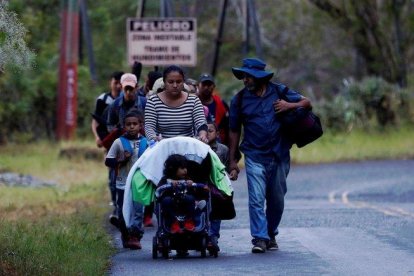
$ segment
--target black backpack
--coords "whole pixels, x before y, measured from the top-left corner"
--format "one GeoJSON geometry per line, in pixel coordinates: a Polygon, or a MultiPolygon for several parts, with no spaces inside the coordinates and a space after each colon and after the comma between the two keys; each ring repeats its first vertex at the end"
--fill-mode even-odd
{"type": "MultiPolygon", "coordinates": [[[[320,119],[318,116],[313,113],[311,109],[307,109],[300,107],[300,108],[279,114],[277,114],[282,126],[282,133],[292,144],[296,144],[300,148],[314,141],[323,135],[323,131],[320,119]]],[[[280,99],[287,101],[285,94],[290,90],[286,85],[281,92],[280,87],[281,86],[274,83],[270,83],[276,90],[280,99]]],[[[237,94],[237,104],[240,118],[242,118],[242,112],[241,112],[244,89],[237,94]]]]}
{"type": "MultiPolygon", "coordinates": [[[[109,109],[109,105],[108,104],[100,116],[94,113],[91,113],[91,116],[98,122],[98,126],[96,129],[98,135],[101,140],[102,140],[109,134],[107,130],[107,118],[109,109]]],[[[103,102],[107,103],[106,102],[107,98],[109,97],[109,93],[106,93],[103,98],[103,102]]]]}

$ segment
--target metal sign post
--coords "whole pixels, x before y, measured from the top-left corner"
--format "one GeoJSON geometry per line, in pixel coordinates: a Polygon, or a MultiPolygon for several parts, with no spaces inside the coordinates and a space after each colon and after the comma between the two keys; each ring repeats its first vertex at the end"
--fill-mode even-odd
{"type": "Polygon", "coordinates": [[[58,99],[57,109],[56,134],[57,139],[70,139],[74,137],[76,128],[77,114],[77,68],[78,60],[79,38],[79,5],[78,0],[64,0],[61,23],[60,53],[59,70],[58,99]]]}

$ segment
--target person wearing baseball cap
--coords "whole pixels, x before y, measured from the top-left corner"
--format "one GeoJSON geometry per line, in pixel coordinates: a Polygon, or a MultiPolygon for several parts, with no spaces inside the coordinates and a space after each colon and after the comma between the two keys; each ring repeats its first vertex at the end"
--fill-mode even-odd
{"type": "Polygon", "coordinates": [[[259,58],[244,58],[241,67],[233,67],[232,72],[236,78],[243,81],[244,87],[231,100],[229,123],[230,130],[229,134],[230,140],[230,179],[237,180],[239,169],[237,163],[238,159],[235,155],[238,151],[242,126],[244,134],[240,149],[244,154],[244,158],[249,196],[249,204],[250,229],[253,239],[252,253],[263,253],[267,250],[274,250],[279,249],[275,238],[278,233],[278,227],[281,220],[284,208],[284,197],[287,190],[286,181],[290,166],[290,149],[292,144],[281,132],[281,123],[278,114],[301,107],[311,109],[311,104],[309,100],[297,92],[280,83],[274,83],[269,80],[274,76],[273,72],[266,70],[266,63],[259,58]]]}
{"type": "Polygon", "coordinates": [[[207,107],[212,121],[217,127],[219,134],[219,142],[228,145],[228,124],[229,108],[226,102],[217,94],[215,80],[213,76],[207,73],[202,73],[199,78],[198,89],[198,95],[203,105],[207,107]]]}
{"type": "Polygon", "coordinates": [[[111,132],[116,128],[123,129],[124,118],[128,111],[132,108],[136,108],[140,112],[144,113],[146,102],[146,98],[137,94],[137,89],[138,91],[137,78],[134,74],[130,73],[126,73],[121,76],[121,80],[120,80],[123,92],[109,107],[107,122],[108,131],[111,132]]]}
{"type": "Polygon", "coordinates": [[[208,81],[214,84],[215,82],[214,77],[211,75],[207,73],[204,73],[200,75],[199,80],[199,84],[200,82],[204,82],[208,81]]]}
{"type": "MultiPolygon", "coordinates": [[[[146,103],[146,98],[137,94],[138,87],[136,75],[131,73],[124,73],[121,77],[120,81],[123,91],[120,96],[113,101],[108,107],[107,127],[109,134],[103,141],[104,146],[110,148],[114,141],[122,135],[125,131],[125,127],[124,123],[128,113],[132,112],[138,113],[136,117],[143,117],[146,103]]],[[[134,228],[129,229],[128,240],[123,241],[124,247],[132,249],[140,249],[141,246],[139,241],[142,235],[143,230],[142,223],[143,212],[142,207],[137,205],[135,211],[136,215],[135,216],[134,228]]],[[[116,226],[122,228],[119,220],[122,216],[122,208],[117,195],[117,203],[118,221],[111,222],[116,226]]],[[[145,133],[141,127],[141,134],[145,133]]],[[[125,229],[121,230],[125,233],[125,229]]]]}

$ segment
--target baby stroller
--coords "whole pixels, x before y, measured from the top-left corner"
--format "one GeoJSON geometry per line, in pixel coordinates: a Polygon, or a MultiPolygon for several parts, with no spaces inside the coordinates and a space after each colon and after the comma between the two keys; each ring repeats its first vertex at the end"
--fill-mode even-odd
{"type": "MultiPolygon", "coordinates": [[[[193,183],[189,188],[184,181],[175,186],[170,183],[165,184],[158,188],[155,193],[156,203],[155,209],[157,214],[158,228],[156,234],[153,238],[152,256],[155,260],[160,252],[164,258],[168,258],[170,250],[177,250],[177,252],[186,252],[189,250],[195,250],[200,251],[202,257],[206,257],[209,222],[210,206],[210,194],[206,187],[209,187],[205,184],[199,183],[193,183]],[[191,215],[182,211],[177,212],[174,218],[178,223],[179,227],[178,231],[173,232],[171,228],[171,222],[166,219],[166,214],[170,210],[164,210],[161,203],[164,193],[170,195],[174,205],[178,206],[190,190],[189,189],[193,190],[197,195],[194,213],[191,215]],[[195,222],[194,228],[190,229],[186,228],[185,223],[188,218],[195,222]]],[[[219,252],[215,252],[216,258],[219,252]]]]}
{"type": "MultiPolygon", "coordinates": [[[[179,154],[185,157],[188,162],[188,176],[195,184],[195,189],[200,190],[204,189],[204,184],[208,183],[211,192],[204,194],[204,198],[202,197],[197,198],[199,203],[205,200],[205,207],[201,209],[195,229],[190,234],[188,230],[181,233],[171,233],[170,227],[163,222],[163,210],[157,209],[158,228],[156,234],[153,239],[153,258],[158,258],[159,254],[168,259],[171,250],[200,250],[202,258],[206,256],[206,252],[209,224],[209,219],[214,212],[221,214],[225,211],[220,204],[216,204],[220,208],[215,208],[213,203],[216,197],[210,196],[218,193],[228,198],[231,198],[233,191],[230,180],[225,172],[225,168],[216,154],[209,146],[194,138],[186,137],[175,137],[173,138],[163,139],[154,146],[146,150],[133,166],[129,173],[125,189],[123,211],[126,226],[129,227],[132,222],[133,212],[132,206],[134,201],[138,202],[146,206],[155,201],[156,205],[159,205],[159,198],[156,193],[157,185],[163,177],[163,164],[168,157],[173,154],[179,154]]],[[[231,199],[231,216],[226,218],[214,216],[214,219],[232,219],[235,215],[231,199]]],[[[183,191],[176,190],[176,197],[185,192],[185,188],[183,191]]],[[[211,255],[217,256],[219,252],[210,252],[211,255]]],[[[158,189],[158,194],[161,195],[162,191],[158,189]]],[[[179,184],[176,189],[180,189],[179,184]]]]}

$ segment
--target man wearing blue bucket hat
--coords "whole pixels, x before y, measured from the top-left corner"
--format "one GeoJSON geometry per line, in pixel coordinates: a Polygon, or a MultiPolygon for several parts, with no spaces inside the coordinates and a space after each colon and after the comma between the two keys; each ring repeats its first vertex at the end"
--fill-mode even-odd
{"type": "Polygon", "coordinates": [[[284,197],[287,191],[286,180],[290,167],[290,150],[292,143],[281,134],[281,124],[279,114],[299,107],[311,108],[310,101],[297,92],[282,84],[270,82],[274,74],[265,70],[266,63],[257,58],[244,58],[242,67],[233,67],[232,72],[236,78],[243,81],[245,87],[234,96],[231,102],[229,119],[230,127],[230,176],[233,180],[237,179],[239,169],[237,165],[237,155],[241,133],[241,129],[243,125],[244,134],[240,149],[244,154],[249,200],[250,231],[253,238],[252,253],[263,253],[267,250],[274,250],[278,249],[275,237],[278,233],[278,226],[281,220],[284,208],[284,197]]]}

